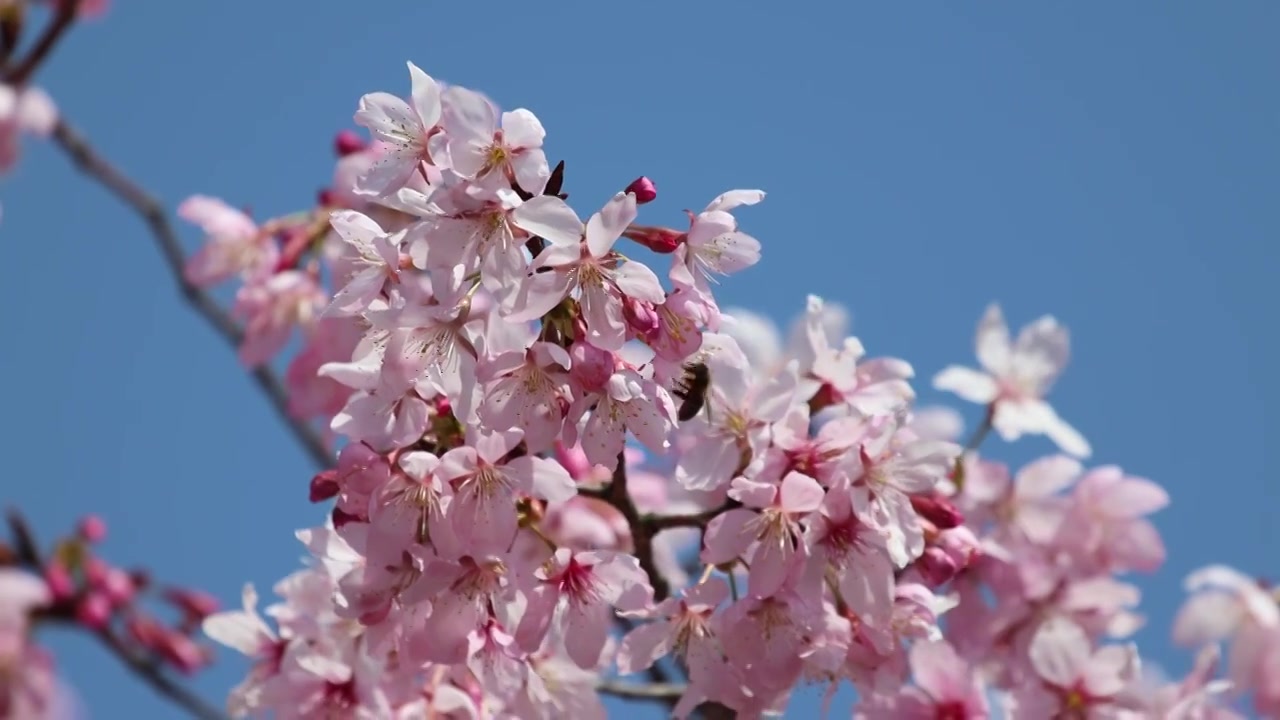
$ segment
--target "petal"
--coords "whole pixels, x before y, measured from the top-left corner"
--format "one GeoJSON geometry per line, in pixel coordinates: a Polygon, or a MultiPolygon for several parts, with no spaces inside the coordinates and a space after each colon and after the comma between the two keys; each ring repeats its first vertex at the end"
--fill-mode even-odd
{"type": "Polygon", "coordinates": [[[1069,356],[1069,337],[1067,332],[1052,316],[1044,316],[1022,329],[1013,347],[1012,366],[1014,374],[1020,379],[1033,385],[1041,396],[1046,393],[1065,367],[1069,356]]]}
{"type": "Polygon", "coordinates": [[[361,97],[354,119],[355,123],[370,130],[375,137],[396,145],[403,145],[417,138],[419,131],[419,120],[412,108],[402,99],[389,93],[375,92],[361,97]]]}
{"type": "Polygon", "coordinates": [[[959,366],[949,366],[935,376],[933,380],[933,387],[938,390],[953,393],[967,401],[982,404],[988,404],[997,398],[998,388],[995,379],[987,374],[970,368],[959,366]]]}
{"type": "Polygon", "coordinates": [[[511,161],[517,183],[520,188],[531,194],[541,196],[550,177],[551,171],[544,151],[540,148],[523,150],[511,161]]]}
{"type": "Polygon", "coordinates": [[[755,238],[744,233],[735,231],[714,236],[705,243],[693,248],[697,257],[709,270],[722,274],[732,274],[757,264],[761,256],[761,244],[755,238]]]}
{"type": "Polygon", "coordinates": [[[551,625],[560,594],[553,584],[541,583],[526,593],[528,600],[515,636],[516,642],[527,652],[533,653],[538,651],[551,625]]]}
{"type": "Polygon", "coordinates": [[[621,642],[617,657],[618,672],[622,675],[627,675],[644,670],[652,666],[659,659],[671,653],[675,639],[672,624],[668,622],[656,622],[638,627],[627,634],[621,642]]]}
{"type": "Polygon", "coordinates": [[[513,322],[525,322],[541,318],[567,297],[573,285],[573,281],[569,273],[556,270],[532,273],[526,277],[514,297],[513,310],[506,314],[506,320],[513,322]]]}
{"type": "Polygon", "coordinates": [[[565,613],[565,648],[569,656],[581,669],[592,670],[599,666],[601,654],[608,637],[609,625],[609,609],[607,605],[598,602],[585,605],[570,604],[565,613]]]}
{"type": "Polygon", "coordinates": [[[1129,477],[1103,488],[1094,500],[1111,518],[1139,518],[1160,510],[1169,504],[1169,497],[1166,491],[1158,485],[1145,479],[1129,477]]]}
{"type": "Polygon", "coordinates": [[[807,475],[792,471],[782,481],[780,494],[781,506],[786,513],[806,513],[815,511],[820,507],[825,494],[824,490],[817,480],[807,475]]]}
{"type": "Polygon", "coordinates": [[[912,645],[909,656],[911,668],[917,685],[926,691],[935,700],[942,701],[962,699],[967,694],[970,683],[968,665],[958,656],[953,648],[946,641],[919,641],[912,645]]]}
{"type": "Polygon", "coordinates": [[[1028,652],[1032,664],[1038,674],[1046,681],[1060,688],[1071,688],[1082,675],[1090,660],[1091,650],[1089,641],[1083,630],[1076,624],[1062,617],[1053,617],[1042,624],[1032,639],[1028,652]]]}
{"type": "Polygon", "coordinates": [[[976,355],[983,367],[996,376],[1005,376],[1010,372],[1011,348],[1008,328],[999,306],[993,303],[987,309],[979,325],[976,338],[976,355]]]}
{"type": "Polygon", "coordinates": [[[766,193],[761,190],[751,189],[753,190],[734,190],[726,192],[718,196],[705,208],[704,212],[728,211],[740,206],[748,205],[754,205],[760,202],[766,197],[766,193]]]}
{"type": "Polygon", "coordinates": [[[502,114],[502,125],[504,141],[509,148],[540,148],[546,135],[545,129],[533,112],[523,108],[519,108],[502,114]]]}
{"type": "Polygon", "coordinates": [[[19,126],[30,133],[42,136],[48,136],[53,132],[58,120],[58,110],[52,98],[42,89],[35,87],[26,87],[17,98],[16,119],[19,126]]]}
{"type": "Polygon", "coordinates": [[[480,143],[486,146],[492,142],[496,125],[496,120],[493,106],[484,96],[469,89],[455,85],[447,88],[442,95],[445,128],[452,148],[455,143],[480,143]]]}
{"type": "Polygon", "coordinates": [[[1065,489],[1077,480],[1084,470],[1079,462],[1069,457],[1061,455],[1054,455],[1037,460],[1023,467],[1016,477],[1016,492],[1020,498],[1042,498],[1052,496],[1065,489]]]}
{"type": "Polygon", "coordinates": [[[650,268],[642,263],[634,261],[626,261],[612,272],[612,278],[617,287],[627,296],[659,305],[665,301],[666,296],[660,281],[650,268]]]}
{"type": "Polygon", "coordinates": [[[603,257],[613,246],[616,241],[637,216],[636,199],[634,195],[627,193],[618,193],[598,212],[592,215],[586,226],[586,240],[591,255],[597,258],[603,257]]]}
{"type": "Polygon", "coordinates": [[[593,346],[603,350],[616,352],[622,348],[626,340],[626,329],[621,298],[600,282],[583,287],[579,302],[587,328],[586,340],[593,346]]]}
{"type": "Polygon", "coordinates": [[[704,536],[704,547],[701,554],[702,562],[712,564],[722,564],[735,560],[745,552],[755,538],[746,526],[758,517],[756,513],[743,509],[734,509],[716,517],[709,523],[704,536]]]}
{"type": "Polygon", "coordinates": [[[549,459],[532,456],[523,456],[510,461],[506,466],[510,472],[528,480],[532,495],[550,502],[563,502],[577,494],[576,484],[565,468],[557,462],[549,459]]]}
{"type": "Polygon", "coordinates": [[[1083,436],[1073,427],[1063,420],[1050,408],[1052,415],[1045,427],[1044,433],[1065,452],[1079,458],[1088,458],[1091,454],[1091,446],[1083,436]]]}
{"type": "Polygon", "coordinates": [[[412,62],[407,62],[408,67],[411,77],[411,93],[414,109],[417,114],[421,127],[425,130],[434,126],[439,122],[442,113],[441,94],[438,84],[428,75],[412,62]]]}
{"type": "Polygon", "coordinates": [[[584,230],[584,225],[570,206],[558,197],[550,196],[537,196],[523,203],[511,213],[511,220],[514,225],[543,238],[552,245],[571,247],[577,245],[581,240],[584,230]]]}
{"type": "Polygon", "coordinates": [[[1192,596],[1184,603],[1174,621],[1172,633],[1174,642],[1187,647],[1199,647],[1226,639],[1237,631],[1244,617],[1244,609],[1238,598],[1227,592],[1219,590],[1210,590],[1192,596]]]}

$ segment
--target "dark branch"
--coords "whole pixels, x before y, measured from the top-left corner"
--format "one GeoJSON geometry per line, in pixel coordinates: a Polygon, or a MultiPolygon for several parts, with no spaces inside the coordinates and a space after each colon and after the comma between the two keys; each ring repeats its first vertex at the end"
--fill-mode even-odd
{"type": "Polygon", "coordinates": [[[79,2],[75,0],[68,2],[62,2],[52,19],[27,55],[15,66],[6,79],[7,83],[16,86],[20,86],[26,83],[52,51],[74,22],[79,2]]]}
{"type": "Polygon", "coordinates": [[[741,503],[734,500],[728,500],[723,504],[716,508],[698,513],[680,515],[658,516],[646,516],[643,521],[651,535],[662,530],[683,527],[697,527],[704,528],[711,520],[727,511],[742,507],[741,503]]]}
{"type": "Polygon", "coordinates": [[[641,567],[649,576],[655,599],[660,601],[670,596],[670,585],[655,564],[653,554],[651,533],[641,517],[629,494],[625,458],[623,453],[619,453],[611,484],[603,493],[604,499],[621,512],[631,530],[635,555],[641,567]]]}
{"type": "MultiPolygon", "coordinates": [[[[97,153],[80,133],[61,119],[54,130],[53,138],[81,171],[95,180],[140,216],[147,225],[173,276],[183,297],[231,347],[238,348],[243,340],[243,332],[229,314],[205,291],[186,280],[184,272],[185,258],[178,238],[162,205],[153,197],[97,153]]],[[[269,401],[281,421],[285,423],[316,465],[325,469],[332,464],[331,452],[322,437],[310,424],[293,416],[289,411],[287,393],[281,381],[267,365],[252,369],[251,374],[256,384],[269,401]]]]}
{"type": "Polygon", "coordinates": [[[687,686],[681,684],[667,683],[634,684],[615,681],[601,681],[597,686],[597,692],[623,698],[640,700],[644,699],[665,701],[677,698],[684,694],[687,686]]]}

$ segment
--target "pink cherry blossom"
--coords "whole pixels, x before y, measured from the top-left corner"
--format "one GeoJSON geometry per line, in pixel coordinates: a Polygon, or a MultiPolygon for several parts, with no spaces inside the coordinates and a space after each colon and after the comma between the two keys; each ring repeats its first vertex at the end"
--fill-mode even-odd
{"type": "Polygon", "coordinates": [[[875,697],[865,709],[854,714],[856,718],[869,720],[897,718],[916,720],[931,720],[935,718],[946,718],[950,720],[984,720],[989,717],[989,710],[982,683],[968,663],[960,657],[950,645],[943,641],[925,641],[914,644],[909,651],[909,662],[917,685],[902,689],[897,695],[875,697]]]}
{"type": "Polygon", "coordinates": [[[665,294],[655,274],[641,263],[623,260],[610,251],[621,233],[637,215],[634,195],[619,193],[586,223],[584,239],[580,246],[551,246],[538,255],[524,284],[519,291],[517,302],[523,307],[507,315],[511,321],[524,321],[541,317],[572,293],[577,292],[587,329],[586,340],[600,349],[614,351],[620,350],[626,339],[626,324],[623,317],[624,298],[632,298],[658,304],[664,303],[665,294]]]}
{"type": "Polygon", "coordinates": [[[1066,365],[1069,353],[1068,333],[1050,316],[1043,317],[1022,329],[1016,341],[1011,343],[1008,329],[999,306],[993,304],[987,310],[979,326],[977,336],[977,356],[985,372],[951,365],[934,378],[934,388],[955,393],[964,399],[993,406],[992,425],[1005,440],[1013,441],[1025,434],[1045,434],[1065,452],[1078,457],[1087,458],[1091,452],[1088,442],[1073,428],[1060,418],[1044,398],[1066,365]]]}
{"type": "Polygon", "coordinates": [[[309,329],[317,320],[325,302],[325,296],[313,277],[306,272],[290,270],[278,273],[262,281],[243,286],[237,294],[234,313],[245,321],[244,339],[239,352],[241,362],[248,367],[256,367],[265,363],[282,351],[296,328],[309,329]]]}
{"type": "Polygon", "coordinates": [[[51,134],[58,121],[58,111],[52,99],[40,87],[15,87],[0,83],[0,174],[10,171],[18,159],[18,134],[25,133],[46,137],[51,134]]]}
{"type": "Polygon", "coordinates": [[[187,262],[184,275],[188,281],[199,286],[215,285],[237,276],[253,279],[274,268],[279,256],[278,246],[247,215],[216,198],[196,194],[184,201],[177,209],[179,217],[200,226],[207,236],[203,245],[187,262]]]}
{"type": "Polygon", "coordinates": [[[480,179],[491,174],[513,178],[523,190],[534,195],[541,194],[550,175],[550,169],[542,145],[546,133],[536,116],[528,110],[522,108],[500,114],[501,126],[495,108],[487,99],[471,90],[455,86],[444,91],[444,125],[448,138],[449,157],[453,169],[465,178],[480,179]]]}
{"type": "Polygon", "coordinates": [[[350,315],[362,313],[373,300],[381,295],[385,284],[396,281],[399,268],[399,253],[398,248],[403,236],[396,234],[387,234],[374,220],[358,212],[348,210],[333,212],[329,221],[338,234],[356,253],[355,271],[336,294],[325,311],[326,315],[350,315]]]}
{"type": "Polygon", "coordinates": [[[381,156],[359,180],[361,188],[373,195],[394,194],[418,169],[420,163],[429,159],[428,140],[441,118],[442,111],[440,89],[432,78],[411,62],[408,66],[411,78],[411,105],[398,97],[382,92],[368,94],[360,99],[359,108],[355,115],[355,122],[369,130],[374,139],[384,144],[381,156]]]}
{"type": "Polygon", "coordinates": [[[516,635],[520,644],[531,652],[540,647],[558,607],[564,606],[565,647],[570,658],[581,668],[592,669],[597,667],[608,636],[611,609],[616,606],[626,610],[638,609],[653,595],[647,578],[635,558],[605,551],[575,553],[562,547],[556,551],[551,561],[536,572],[537,582],[529,594],[529,603],[516,635]]]}

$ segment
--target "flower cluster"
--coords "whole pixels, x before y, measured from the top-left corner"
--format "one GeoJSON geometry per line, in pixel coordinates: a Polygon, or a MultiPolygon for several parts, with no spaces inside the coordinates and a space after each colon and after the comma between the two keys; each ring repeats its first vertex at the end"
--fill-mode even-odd
{"type": "Polygon", "coordinates": [[[114,652],[153,671],[171,669],[188,675],[206,667],[212,654],[195,637],[203,621],[219,608],[215,599],[201,591],[175,586],[155,588],[146,571],[125,569],[109,563],[95,549],[106,538],[106,523],[96,516],[85,516],[74,532],[54,543],[47,557],[41,551],[21,515],[10,514],[13,545],[0,543],[0,718],[65,718],[74,701],[59,683],[51,654],[34,642],[30,631],[36,626],[50,624],[78,627],[97,636],[114,652]],[[172,620],[163,620],[154,605],[165,606],[172,620]]]}
{"type": "MultiPolygon", "coordinates": [[[[913,368],[900,359],[869,357],[858,338],[847,336],[840,309],[812,296],[788,343],[758,316],[719,307],[715,281],[756,264],[761,244],[740,229],[735,212],[764,200],[761,190],[733,190],[716,197],[683,228],[637,224],[640,208],[658,192],[647,177],[634,181],[584,220],[566,201],[564,165],[547,161],[542,124],[527,108],[503,111],[479,92],[439,82],[410,63],[410,94],[363,96],[354,119],[373,137],[338,136],[338,168],[317,209],[261,224],[216,199],[194,196],[179,210],[210,236],[188,268],[188,280],[204,285],[240,278],[235,311],[246,323],[241,358],[250,367],[269,362],[299,329],[304,343],[288,369],[292,408],[300,418],[320,418],[344,441],[335,466],[312,479],[311,500],[334,502],[328,523],[299,533],[315,560],[279,585],[273,630],[257,613],[251,587],[243,610],[212,616],[205,633],[255,658],[253,669],[229,701],[235,715],[367,717],[599,717],[614,676],[679,669],[689,681],[672,700],[677,717],[711,702],[749,718],[782,711],[799,684],[852,682],[860,696],[856,716],[986,718],[997,704],[1010,716],[1231,717],[1219,704],[1229,684],[1213,681],[1213,648],[1184,682],[1152,683],[1126,639],[1141,626],[1137,589],[1119,576],[1158,568],[1165,550],[1148,516],[1169,501],[1159,486],[1110,466],[1085,469],[1090,446],[1044,399],[1068,360],[1068,334],[1053,318],[1041,318],[1012,339],[998,307],[989,309],[978,330],[977,355],[986,372],[947,367],[933,384],[987,407],[984,423],[963,448],[954,417],[914,406],[913,368]],[[991,429],[1005,439],[1045,434],[1063,450],[1014,472],[976,452],[991,429]],[[618,244],[625,239],[666,261],[666,281],[618,244]]],[[[1258,687],[1265,660],[1255,652],[1253,675],[1233,678],[1243,689],[1258,687]]]]}

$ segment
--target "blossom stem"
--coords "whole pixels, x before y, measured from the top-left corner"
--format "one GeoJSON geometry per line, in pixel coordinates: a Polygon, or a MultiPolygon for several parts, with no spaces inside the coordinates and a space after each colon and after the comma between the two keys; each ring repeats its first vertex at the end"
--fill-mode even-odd
{"type": "Polygon", "coordinates": [[[964,455],[977,450],[993,428],[993,422],[996,406],[994,402],[988,405],[982,422],[975,430],[966,443],[964,450],[955,460],[952,476],[952,481],[958,492],[964,489],[965,480],[964,455]]]}
{"type": "MultiPolygon", "coordinates": [[[[186,301],[232,348],[239,348],[245,334],[228,313],[218,305],[212,296],[186,280],[183,270],[186,260],[177,236],[161,203],[100,155],[78,131],[60,118],[53,131],[53,139],[79,170],[95,180],[142,218],[147,225],[186,301]]],[[[332,454],[321,434],[307,422],[297,419],[290,413],[288,397],[284,385],[272,369],[264,364],[254,369],[251,374],[256,384],[313,462],[320,468],[328,468],[333,462],[332,454]]]]}

